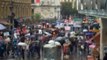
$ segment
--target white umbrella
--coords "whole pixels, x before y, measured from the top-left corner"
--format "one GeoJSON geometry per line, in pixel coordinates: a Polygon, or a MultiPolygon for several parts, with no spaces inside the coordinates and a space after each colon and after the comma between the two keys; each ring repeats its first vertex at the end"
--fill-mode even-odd
{"type": "Polygon", "coordinates": [[[87,32],[88,30],[87,29],[83,29],[83,32],[87,32]]]}
{"type": "Polygon", "coordinates": [[[44,31],[44,34],[48,35],[46,36],[50,36],[52,35],[48,32],[44,31]]]}
{"type": "Polygon", "coordinates": [[[58,42],[56,42],[54,43],[58,46],[60,46],[62,45],[58,42]]]}
{"type": "Polygon", "coordinates": [[[0,30],[3,30],[7,28],[3,25],[1,24],[0,24],[0,30]]]}
{"type": "Polygon", "coordinates": [[[56,43],[55,42],[54,40],[51,40],[47,43],[52,44],[56,43]]]}
{"type": "Polygon", "coordinates": [[[20,42],[16,45],[21,46],[27,46],[27,44],[22,42],[20,42]]]}

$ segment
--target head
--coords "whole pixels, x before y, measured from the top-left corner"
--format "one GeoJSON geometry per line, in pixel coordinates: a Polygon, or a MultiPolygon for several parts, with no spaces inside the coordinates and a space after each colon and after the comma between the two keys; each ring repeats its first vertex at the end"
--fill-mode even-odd
{"type": "Polygon", "coordinates": [[[107,53],[105,53],[105,56],[107,56],[107,53]]]}
{"type": "Polygon", "coordinates": [[[21,42],[25,42],[25,39],[27,38],[23,37],[21,38],[21,42]]]}

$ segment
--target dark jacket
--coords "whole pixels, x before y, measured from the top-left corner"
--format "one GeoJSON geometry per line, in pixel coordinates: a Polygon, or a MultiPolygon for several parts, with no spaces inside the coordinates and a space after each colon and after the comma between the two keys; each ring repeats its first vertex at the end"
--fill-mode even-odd
{"type": "Polygon", "coordinates": [[[103,59],[103,60],[107,60],[107,53],[105,53],[105,55],[103,59]]]}

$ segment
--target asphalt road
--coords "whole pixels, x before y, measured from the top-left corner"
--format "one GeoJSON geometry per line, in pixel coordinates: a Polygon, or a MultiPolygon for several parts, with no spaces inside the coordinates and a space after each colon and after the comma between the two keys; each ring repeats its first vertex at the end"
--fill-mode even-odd
{"type": "MultiPolygon", "coordinates": [[[[62,57],[61,60],[87,60],[86,58],[87,56],[85,52],[85,54],[81,53],[83,54],[79,53],[78,49],[77,51],[70,54],[68,59],[66,59],[62,57]]],[[[42,60],[44,59],[42,55],[42,51],[41,53],[41,58],[39,59],[37,59],[37,56],[35,56],[34,58],[30,58],[28,59],[26,56],[24,60],[42,60]]],[[[5,59],[7,58],[1,59],[0,60],[22,60],[24,59],[19,58],[15,58],[15,59],[10,57],[9,58],[5,59]]],[[[60,55],[63,56],[63,55],[64,54],[60,55]]]]}
{"type": "MultiPolygon", "coordinates": [[[[76,53],[71,55],[70,54],[69,59],[61,59],[64,60],[87,60],[85,55],[81,55],[81,56],[78,54],[76,53]]],[[[0,59],[1,60],[22,60],[24,59],[20,59],[18,58],[16,59],[10,58],[6,59],[0,59]]],[[[36,57],[34,58],[28,59],[26,58],[25,60],[43,60],[43,58],[39,59],[37,59],[36,57]]]]}

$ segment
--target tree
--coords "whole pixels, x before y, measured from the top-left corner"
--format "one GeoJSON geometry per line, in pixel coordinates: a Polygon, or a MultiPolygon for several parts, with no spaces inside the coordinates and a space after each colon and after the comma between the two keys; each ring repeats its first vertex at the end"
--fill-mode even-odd
{"type": "Polygon", "coordinates": [[[41,14],[39,13],[35,13],[33,16],[34,23],[35,22],[39,22],[41,18],[41,14]]]}
{"type": "Polygon", "coordinates": [[[72,8],[72,3],[70,2],[64,2],[62,3],[61,4],[61,15],[64,16],[68,16],[76,14],[77,12],[76,8],[72,8]]]}

